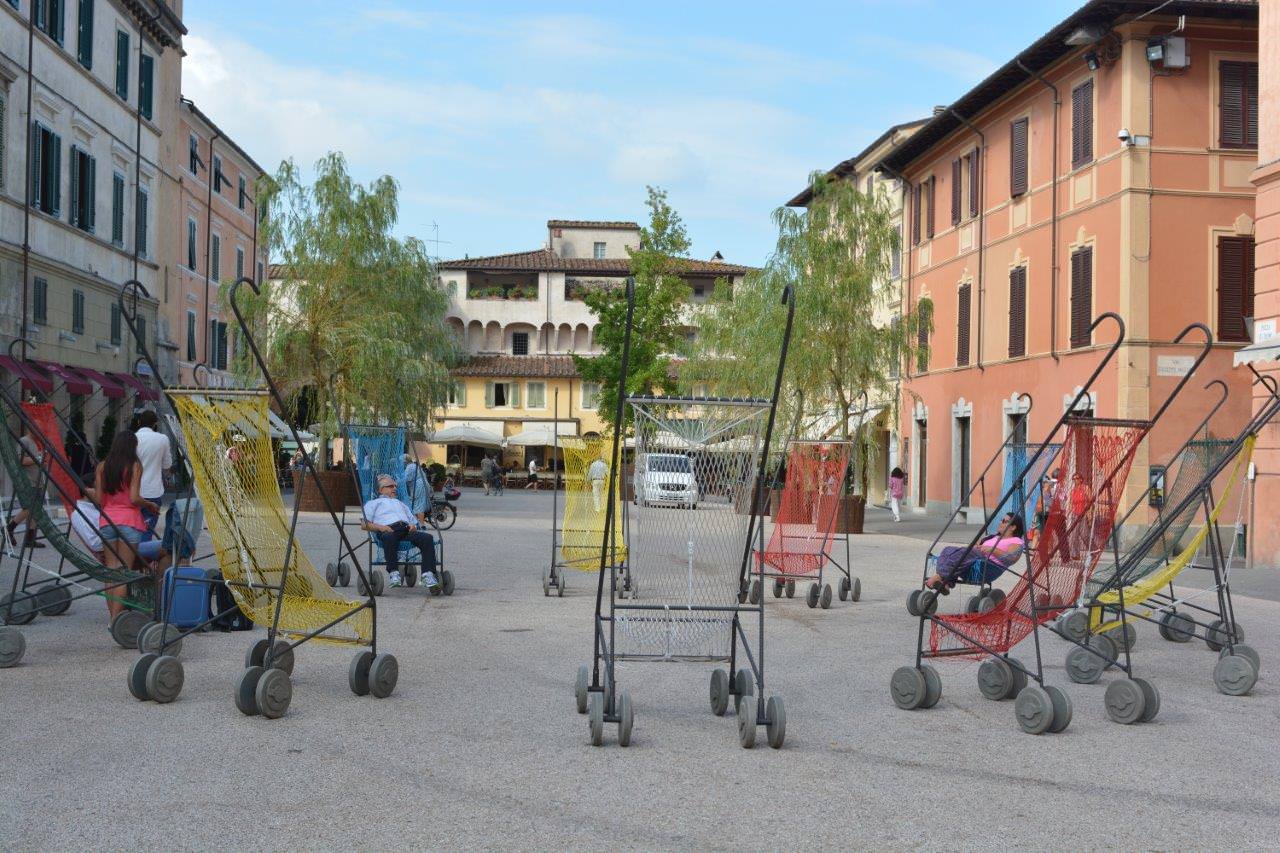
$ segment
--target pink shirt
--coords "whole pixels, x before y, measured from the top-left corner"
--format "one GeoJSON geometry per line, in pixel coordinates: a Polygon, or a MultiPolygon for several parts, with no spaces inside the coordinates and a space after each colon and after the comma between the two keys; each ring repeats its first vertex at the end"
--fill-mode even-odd
{"type": "Polygon", "coordinates": [[[889,477],[889,491],[892,498],[900,500],[903,498],[905,487],[905,482],[904,478],[894,477],[889,477]]]}

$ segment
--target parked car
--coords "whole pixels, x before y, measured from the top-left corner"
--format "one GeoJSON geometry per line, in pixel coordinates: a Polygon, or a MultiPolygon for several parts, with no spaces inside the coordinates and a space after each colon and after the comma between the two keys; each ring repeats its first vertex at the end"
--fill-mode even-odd
{"type": "Polygon", "coordinates": [[[700,498],[700,493],[691,458],[687,455],[675,453],[647,453],[637,459],[634,482],[635,503],[642,506],[657,505],[672,505],[696,509],[700,498]]]}

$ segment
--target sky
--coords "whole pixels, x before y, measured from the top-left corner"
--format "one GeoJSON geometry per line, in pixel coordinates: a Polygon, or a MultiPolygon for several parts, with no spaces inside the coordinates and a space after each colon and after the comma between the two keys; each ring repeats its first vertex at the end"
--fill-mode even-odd
{"type": "Polygon", "coordinates": [[[645,220],[645,185],[661,186],[686,224],[695,258],[707,258],[718,250],[731,262],[762,265],[775,245],[772,212],[806,186],[809,174],[856,154],[891,125],[929,115],[933,106],[952,102],[1082,4],[1083,0],[868,0],[775,2],[703,0],[586,3],[279,0],[185,0],[184,92],[268,172],[290,157],[306,170],[327,151],[342,151],[354,176],[363,183],[389,173],[400,184],[400,234],[426,240],[429,252],[447,259],[537,249],[546,241],[546,219],[645,220]]]}

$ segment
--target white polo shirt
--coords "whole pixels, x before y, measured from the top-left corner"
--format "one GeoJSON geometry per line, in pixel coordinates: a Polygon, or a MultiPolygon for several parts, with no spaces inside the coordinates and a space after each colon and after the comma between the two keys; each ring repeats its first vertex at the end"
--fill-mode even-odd
{"type": "Polygon", "coordinates": [[[416,520],[406,505],[400,499],[380,496],[364,504],[363,512],[367,521],[372,523],[389,526],[398,521],[404,522],[411,525],[416,524],[416,520]]]}
{"type": "Polygon", "coordinates": [[[137,453],[142,466],[142,474],[140,482],[140,493],[142,497],[151,500],[157,500],[163,496],[165,489],[162,473],[172,467],[173,462],[171,445],[167,437],[147,427],[143,427],[136,431],[138,444],[137,453]]]}

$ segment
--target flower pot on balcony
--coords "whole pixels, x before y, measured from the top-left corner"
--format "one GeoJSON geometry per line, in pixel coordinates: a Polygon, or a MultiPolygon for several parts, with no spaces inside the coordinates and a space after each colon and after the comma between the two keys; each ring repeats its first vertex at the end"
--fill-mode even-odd
{"type": "Polygon", "coordinates": [[[350,474],[344,471],[319,471],[314,473],[294,470],[293,472],[295,494],[300,512],[326,512],[328,508],[321,492],[321,487],[335,512],[341,512],[344,507],[359,504],[359,499],[350,474]]]}

